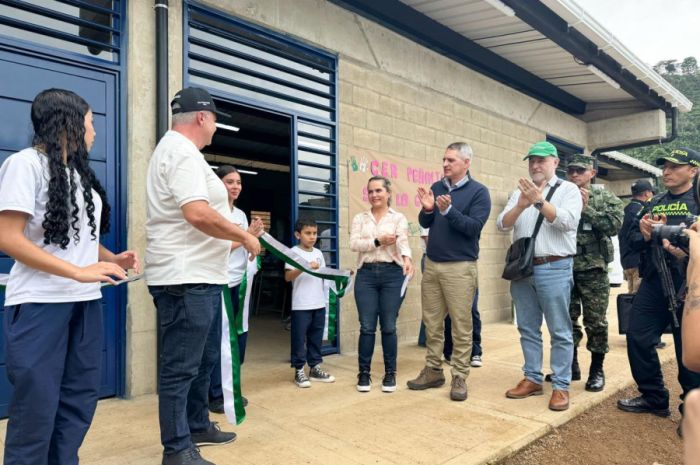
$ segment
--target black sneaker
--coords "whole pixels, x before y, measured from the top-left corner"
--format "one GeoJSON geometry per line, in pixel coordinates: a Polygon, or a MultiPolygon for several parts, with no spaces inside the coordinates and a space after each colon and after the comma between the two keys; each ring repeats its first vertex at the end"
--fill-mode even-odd
{"type": "Polygon", "coordinates": [[[382,392],[394,392],[396,389],[396,375],[393,371],[385,374],[382,383],[382,392]]]}
{"type": "Polygon", "coordinates": [[[232,432],[222,432],[217,422],[211,422],[209,431],[195,433],[191,433],[191,439],[194,444],[199,447],[205,446],[220,445],[231,443],[237,438],[236,434],[232,432]]]}
{"type": "Polygon", "coordinates": [[[311,387],[311,383],[309,379],[305,373],[303,368],[295,369],[295,376],[294,381],[297,386],[301,388],[307,388],[311,387]]]}
{"type": "Polygon", "coordinates": [[[310,369],[309,378],[313,381],[318,381],[327,383],[331,383],[335,382],[335,377],[324,371],[320,366],[321,365],[317,365],[310,369]]]}
{"type": "Polygon", "coordinates": [[[213,463],[203,459],[199,453],[198,449],[193,447],[175,454],[163,456],[162,465],[216,465],[213,463]]]}
{"type": "Polygon", "coordinates": [[[371,378],[370,373],[366,371],[363,371],[358,374],[357,391],[362,392],[369,392],[371,389],[371,378]]]}

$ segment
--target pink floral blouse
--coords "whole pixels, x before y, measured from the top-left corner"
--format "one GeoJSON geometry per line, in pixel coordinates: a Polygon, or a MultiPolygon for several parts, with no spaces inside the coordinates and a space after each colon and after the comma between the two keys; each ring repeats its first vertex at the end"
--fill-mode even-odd
{"type": "Polygon", "coordinates": [[[401,213],[389,208],[388,212],[377,222],[370,210],[358,214],[354,217],[351,228],[350,247],[352,251],[358,252],[357,269],[361,267],[363,263],[394,262],[403,267],[403,256],[411,258],[411,252],[408,240],[408,223],[406,217],[401,213]],[[396,235],[397,239],[394,245],[376,247],[374,242],[379,236],[388,234],[396,235]]]}

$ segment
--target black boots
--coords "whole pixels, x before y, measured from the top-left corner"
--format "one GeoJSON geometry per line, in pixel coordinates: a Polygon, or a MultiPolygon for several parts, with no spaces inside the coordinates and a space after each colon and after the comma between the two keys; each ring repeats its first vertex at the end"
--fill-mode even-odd
{"type": "Polygon", "coordinates": [[[581,372],[578,360],[578,348],[574,347],[573,357],[571,371],[572,377],[571,375],[571,380],[573,381],[577,381],[581,379],[581,372]]]}
{"type": "Polygon", "coordinates": [[[591,353],[592,358],[589,375],[585,388],[587,391],[596,392],[602,391],[605,385],[605,377],[603,369],[603,363],[605,354],[597,353],[591,353]]]}

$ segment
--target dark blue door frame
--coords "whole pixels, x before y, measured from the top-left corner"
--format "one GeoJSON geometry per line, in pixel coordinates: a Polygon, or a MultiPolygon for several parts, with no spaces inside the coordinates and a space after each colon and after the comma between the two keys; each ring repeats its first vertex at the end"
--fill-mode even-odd
{"type": "MultiPolygon", "coordinates": [[[[183,86],[195,85],[206,86],[215,98],[285,116],[291,118],[290,163],[291,189],[290,209],[292,227],[301,214],[328,216],[317,220],[320,229],[327,224],[332,232],[329,240],[333,266],[339,265],[338,234],[339,208],[337,94],[338,83],[337,56],[214,9],[192,0],[185,0],[183,19],[183,86]],[[300,179],[309,182],[327,183],[332,190],[325,193],[313,193],[318,197],[327,198],[328,206],[300,205],[300,179]],[[202,65],[191,66],[192,62],[205,63],[232,72],[236,75],[246,74],[251,78],[251,82],[235,81],[215,74],[211,67],[198,69],[202,65]],[[207,47],[219,54],[224,53],[241,60],[250,60],[250,69],[207,56],[201,51],[207,47]],[[299,159],[299,151],[323,154],[331,160],[329,166],[299,159]],[[321,136],[305,133],[299,130],[300,125],[323,127],[329,134],[321,136]],[[328,149],[319,151],[299,143],[300,138],[311,139],[328,145],[328,149]],[[327,86],[328,90],[326,94],[314,90],[313,85],[301,84],[293,78],[285,80],[289,76],[310,80],[317,85],[327,86]],[[218,43],[209,37],[191,36],[191,29],[225,37],[227,42],[218,43]],[[318,71],[320,76],[310,76],[294,68],[289,62],[295,62],[318,71]],[[259,64],[275,70],[268,75],[250,70],[259,64]],[[317,178],[312,174],[314,170],[329,173],[329,179],[317,178]],[[232,50],[231,43],[239,40],[243,50],[232,50]],[[232,27],[230,32],[218,28],[222,21],[232,27]],[[216,18],[216,25],[204,25],[205,18],[216,18]],[[219,78],[224,86],[195,82],[201,79],[213,84],[219,78]],[[280,86],[288,88],[290,92],[285,95],[280,86]],[[320,103],[315,97],[326,99],[328,103],[320,103]],[[267,87],[260,82],[266,79],[271,83],[267,87]],[[299,96],[297,92],[307,92],[307,96],[299,96]],[[324,81],[323,74],[331,77],[324,81]],[[197,50],[191,48],[190,41],[197,50]]],[[[324,353],[336,353],[340,351],[339,337],[335,342],[323,347],[324,353]]],[[[340,322],[337,318],[337,334],[340,334],[340,322]]]]}

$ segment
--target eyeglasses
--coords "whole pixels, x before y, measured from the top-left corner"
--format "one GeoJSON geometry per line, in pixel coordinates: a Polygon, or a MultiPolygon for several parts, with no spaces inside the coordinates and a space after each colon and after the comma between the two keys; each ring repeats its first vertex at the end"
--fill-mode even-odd
{"type": "Polygon", "coordinates": [[[570,174],[578,174],[578,175],[582,174],[586,172],[588,168],[576,167],[568,167],[567,169],[567,173],[570,174]]]}

